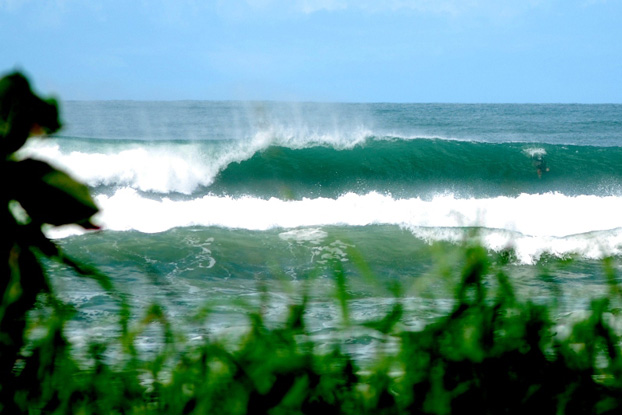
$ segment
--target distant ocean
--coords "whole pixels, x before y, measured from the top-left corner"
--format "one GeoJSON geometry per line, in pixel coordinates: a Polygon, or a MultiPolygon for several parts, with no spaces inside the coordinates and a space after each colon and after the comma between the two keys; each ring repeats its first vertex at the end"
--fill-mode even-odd
{"type": "MultiPolygon", "coordinates": [[[[509,272],[526,294],[538,298],[560,287],[575,306],[603,288],[601,258],[622,256],[622,105],[335,104],[252,102],[154,102],[110,101],[102,102],[67,102],[62,105],[63,130],[55,137],[30,142],[23,155],[50,161],[88,184],[102,212],[96,218],[104,230],[86,234],[71,228],[48,231],[68,253],[99,268],[130,296],[138,311],[157,300],[179,324],[209,301],[218,311],[210,326],[190,329],[190,338],[240,326],[240,301],[256,301],[265,285],[276,300],[266,314],[282,321],[290,290],[313,278],[327,291],[313,301],[308,319],[316,334],[329,333],[339,325],[337,307],[328,300],[335,260],[340,263],[351,277],[352,315],[356,320],[374,317],[391,303],[390,294],[372,289],[367,281],[356,276],[362,260],[384,285],[399,280],[410,300],[403,324],[415,327],[426,322],[444,296],[441,282],[432,280],[457,256],[455,247],[475,234],[491,253],[510,250],[509,272]],[[438,296],[433,306],[425,301],[438,296]]],[[[114,318],[112,301],[96,286],[52,262],[47,269],[62,297],[76,306],[79,316],[74,335],[105,335],[106,323],[114,318]]]]}

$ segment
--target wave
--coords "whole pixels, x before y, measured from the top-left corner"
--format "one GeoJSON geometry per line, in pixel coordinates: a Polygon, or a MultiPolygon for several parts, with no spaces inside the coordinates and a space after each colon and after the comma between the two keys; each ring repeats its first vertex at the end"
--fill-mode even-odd
{"type": "Polygon", "coordinates": [[[372,191],[385,192],[402,197],[429,195],[447,191],[466,196],[488,197],[557,191],[568,195],[620,193],[622,149],[579,146],[563,146],[521,143],[507,143],[499,144],[436,139],[409,139],[384,137],[370,139],[348,150],[341,150],[317,146],[300,149],[272,146],[239,163],[229,165],[221,171],[210,189],[217,194],[279,196],[283,193],[297,199],[305,196],[322,197],[334,197],[347,192],[366,193],[372,191]]]}
{"type": "MultiPolygon", "coordinates": [[[[320,198],[287,201],[275,198],[263,199],[252,197],[235,198],[210,195],[191,200],[151,199],[130,188],[119,189],[113,196],[100,195],[95,199],[103,211],[96,219],[105,229],[115,231],[139,231],[143,233],[156,233],[178,228],[199,226],[258,231],[282,229],[286,232],[303,228],[315,228],[328,226],[359,227],[378,225],[393,225],[410,232],[418,238],[428,242],[439,241],[458,242],[473,228],[481,229],[485,245],[494,250],[517,246],[517,254],[522,262],[528,263],[546,252],[560,256],[578,252],[590,257],[621,253],[622,241],[622,196],[568,196],[557,193],[537,194],[522,194],[517,197],[475,198],[462,199],[450,194],[437,196],[429,200],[418,198],[399,199],[377,193],[362,195],[349,193],[336,199],[320,198]]],[[[323,233],[306,231],[302,233],[286,233],[284,237],[295,238],[301,235],[309,240],[320,237],[323,233]]],[[[51,236],[57,237],[68,236],[61,230],[51,236]]]]}
{"type": "Polygon", "coordinates": [[[125,139],[121,140],[73,137],[58,137],[42,140],[30,140],[25,148],[20,152],[20,156],[41,159],[66,170],[92,187],[109,186],[119,187],[128,186],[145,192],[190,194],[212,185],[219,173],[230,165],[249,159],[274,145],[285,146],[291,149],[301,149],[310,146],[329,146],[335,149],[349,149],[365,141],[369,132],[362,128],[346,135],[338,133],[329,134],[307,130],[283,128],[277,129],[269,128],[258,132],[249,140],[166,140],[150,141],[125,139]]]}
{"type": "Polygon", "coordinates": [[[101,219],[105,227],[115,230],[125,230],[134,229],[143,232],[158,232],[180,226],[214,226],[258,230],[326,225],[364,226],[374,224],[392,224],[408,227],[432,227],[436,228],[459,227],[475,227],[503,229],[530,236],[548,236],[561,237],[569,235],[622,227],[622,197],[614,196],[602,197],[585,195],[570,197],[558,193],[536,194],[523,194],[517,197],[477,198],[462,199],[450,194],[437,196],[429,200],[419,198],[399,199],[373,192],[365,195],[349,193],[336,199],[318,198],[287,201],[275,198],[265,199],[250,197],[235,198],[209,195],[197,199],[176,201],[171,199],[155,200],[141,195],[131,188],[118,190],[113,196],[100,195],[96,199],[104,213],[101,219]]]}
{"type": "Polygon", "coordinates": [[[205,145],[201,142],[140,142],[125,140],[72,140],[57,139],[31,141],[21,153],[21,157],[33,157],[47,161],[56,166],[64,169],[92,187],[120,187],[127,186],[146,192],[191,194],[200,187],[210,185],[222,167],[251,156],[256,150],[232,143],[212,143],[205,145]]]}
{"type": "Polygon", "coordinates": [[[306,138],[268,131],[255,135],[252,140],[206,141],[168,141],[142,142],[119,140],[75,140],[59,139],[34,142],[22,154],[46,160],[68,170],[93,187],[130,187],[140,191],[160,194],[217,195],[271,197],[298,199],[305,197],[335,197],[350,192],[362,194],[374,191],[388,193],[400,197],[427,196],[446,191],[466,196],[491,197],[503,195],[516,196],[522,193],[541,193],[556,191],[569,195],[592,194],[620,194],[622,178],[622,147],[573,146],[531,143],[484,143],[480,142],[383,136],[369,136],[369,131],[359,131],[346,138],[342,136],[306,134],[306,138]]]}

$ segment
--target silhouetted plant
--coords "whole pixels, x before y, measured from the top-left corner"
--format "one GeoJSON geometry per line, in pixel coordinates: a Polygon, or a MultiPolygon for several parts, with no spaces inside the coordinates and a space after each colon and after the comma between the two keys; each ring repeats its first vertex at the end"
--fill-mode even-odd
{"type": "MultiPolygon", "coordinates": [[[[2,174],[2,188],[0,192],[2,215],[2,232],[1,241],[2,269],[0,277],[0,377],[3,381],[0,391],[0,401],[6,414],[15,411],[13,399],[14,390],[20,377],[27,377],[31,366],[28,361],[19,374],[14,370],[23,345],[26,314],[33,306],[38,294],[42,292],[50,293],[50,286],[38,259],[42,255],[59,259],[83,273],[90,272],[63,255],[56,245],[44,236],[41,228],[43,224],[62,225],[75,223],[87,228],[95,228],[89,220],[98,210],[92,199],[86,186],[74,180],[67,174],[41,161],[30,159],[16,161],[14,153],[22,147],[31,134],[52,133],[60,128],[56,100],[43,100],[33,93],[26,78],[19,73],[12,73],[0,79],[0,170],[2,174]]],[[[50,327],[52,349],[50,353],[62,352],[64,345],[61,327],[50,327]]],[[[39,355],[32,357],[44,365],[51,362],[41,360],[55,357],[39,355]]],[[[107,280],[100,276],[102,283],[107,286],[107,280]]],[[[42,394],[47,385],[43,383],[42,394]]]]}

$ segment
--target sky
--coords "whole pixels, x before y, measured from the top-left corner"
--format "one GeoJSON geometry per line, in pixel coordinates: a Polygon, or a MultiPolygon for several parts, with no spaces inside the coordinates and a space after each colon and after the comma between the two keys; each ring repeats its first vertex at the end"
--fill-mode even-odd
{"type": "Polygon", "coordinates": [[[70,100],[263,100],[347,102],[536,103],[622,103],[622,0],[193,0],[0,0],[0,73],[21,70],[29,76],[37,92],[70,100]]]}

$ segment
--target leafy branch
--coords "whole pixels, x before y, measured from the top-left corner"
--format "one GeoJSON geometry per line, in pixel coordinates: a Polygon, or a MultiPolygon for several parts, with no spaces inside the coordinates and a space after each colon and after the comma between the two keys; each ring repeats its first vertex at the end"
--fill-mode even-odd
{"type": "Polygon", "coordinates": [[[53,99],[43,99],[34,94],[26,77],[19,73],[11,73],[0,79],[0,156],[2,227],[0,251],[2,258],[2,267],[0,277],[0,374],[4,384],[0,390],[0,402],[7,413],[11,412],[13,387],[16,382],[4,382],[19,375],[14,370],[24,343],[24,335],[27,313],[34,305],[38,294],[42,292],[52,295],[51,287],[39,261],[39,256],[45,256],[59,261],[73,268],[78,274],[94,278],[108,292],[113,289],[109,279],[95,270],[78,263],[63,253],[58,246],[44,235],[42,228],[43,224],[58,225],[77,224],[86,229],[98,229],[90,220],[98,209],[86,186],[74,179],[68,174],[42,161],[31,159],[19,160],[15,154],[26,142],[31,135],[52,134],[60,129],[57,101],[53,99]]]}

